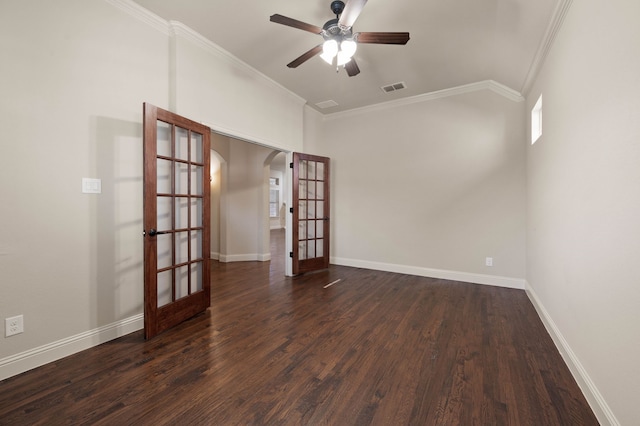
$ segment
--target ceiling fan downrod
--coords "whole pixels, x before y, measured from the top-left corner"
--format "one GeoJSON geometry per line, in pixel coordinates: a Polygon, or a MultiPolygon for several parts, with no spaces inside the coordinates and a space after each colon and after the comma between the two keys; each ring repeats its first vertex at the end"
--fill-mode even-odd
{"type": "Polygon", "coordinates": [[[336,1],[332,1],[331,6],[330,4],[331,11],[335,14],[337,19],[339,18],[339,15],[341,15],[343,11],[345,6],[345,2],[338,0],[334,0],[336,1]]]}

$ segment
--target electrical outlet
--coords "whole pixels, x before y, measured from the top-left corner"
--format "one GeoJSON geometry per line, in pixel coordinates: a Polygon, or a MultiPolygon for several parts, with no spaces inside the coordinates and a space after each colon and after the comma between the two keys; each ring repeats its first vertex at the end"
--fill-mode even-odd
{"type": "Polygon", "coordinates": [[[486,266],[491,267],[493,266],[493,258],[491,257],[486,257],[485,264],[486,266]]]}
{"type": "Polygon", "coordinates": [[[5,320],[5,337],[9,337],[14,335],[19,334],[24,332],[24,324],[23,315],[7,318],[5,320]]]}

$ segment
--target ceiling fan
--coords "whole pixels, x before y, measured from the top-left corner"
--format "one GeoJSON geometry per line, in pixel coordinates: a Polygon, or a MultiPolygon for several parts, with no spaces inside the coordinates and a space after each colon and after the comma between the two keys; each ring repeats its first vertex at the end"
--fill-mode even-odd
{"type": "Polygon", "coordinates": [[[405,45],[409,40],[409,32],[353,32],[352,27],[368,0],[349,0],[345,2],[337,0],[331,2],[330,7],[336,18],[328,21],[321,27],[310,24],[277,14],[271,16],[269,21],[321,35],[325,39],[323,43],[312,48],[288,64],[288,68],[295,68],[313,57],[318,55],[329,64],[333,64],[335,59],[336,67],[344,66],[348,75],[352,77],[361,72],[353,56],[359,43],[380,44],[392,44],[405,45]]]}

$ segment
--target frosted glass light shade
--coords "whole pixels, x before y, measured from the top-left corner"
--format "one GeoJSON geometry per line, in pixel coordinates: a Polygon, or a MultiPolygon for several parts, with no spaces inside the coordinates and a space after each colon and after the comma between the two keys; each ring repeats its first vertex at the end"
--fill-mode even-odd
{"type": "Polygon", "coordinates": [[[343,40],[341,44],[340,48],[342,52],[343,52],[350,58],[354,55],[357,49],[357,44],[355,41],[351,40],[343,40]]]}
{"type": "Polygon", "coordinates": [[[339,51],[337,55],[337,65],[340,66],[344,65],[350,61],[351,60],[351,56],[350,56],[344,51],[339,51]]]}
{"type": "Polygon", "coordinates": [[[336,40],[330,39],[332,40],[326,40],[323,45],[323,53],[319,56],[329,64],[333,63],[333,58],[334,58],[338,52],[338,44],[336,40]]]}

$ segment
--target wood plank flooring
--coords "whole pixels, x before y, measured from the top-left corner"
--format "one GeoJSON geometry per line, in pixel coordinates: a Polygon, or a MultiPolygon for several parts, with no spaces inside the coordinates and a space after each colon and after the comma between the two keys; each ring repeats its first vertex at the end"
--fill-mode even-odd
{"type": "MultiPolygon", "coordinates": [[[[0,425],[74,424],[109,425],[561,425],[594,425],[598,423],[523,291],[352,268],[331,266],[328,270],[295,278],[284,278],[282,255],[269,262],[212,263],[212,309],[147,342],[140,331],[0,382],[0,425]],[[327,289],[323,286],[338,279],[342,280],[327,289]]],[[[274,250],[280,249],[278,239],[274,237],[274,250]]]]}

